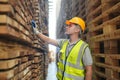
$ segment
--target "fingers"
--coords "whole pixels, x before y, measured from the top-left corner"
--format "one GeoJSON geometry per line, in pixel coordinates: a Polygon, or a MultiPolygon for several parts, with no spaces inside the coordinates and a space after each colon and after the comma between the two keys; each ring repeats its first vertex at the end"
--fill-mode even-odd
{"type": "Polygon", "coordinates": [[[37,28],[33,28],[33,31],[35,34],[39,34],[40,33],[37,28]]]}

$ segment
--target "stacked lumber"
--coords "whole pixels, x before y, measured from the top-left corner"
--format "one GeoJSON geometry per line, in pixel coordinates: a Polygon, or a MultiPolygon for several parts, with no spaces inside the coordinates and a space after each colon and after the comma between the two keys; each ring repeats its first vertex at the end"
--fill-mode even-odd
{"type": "Polygon", "coordinates": [[[16,44],[18,43],[13,43],[6,41],[1,40],[0,43],[0,54],[1,52],[0,59],[0,79],[5,80],[18,80],[23,78],[24,79],[30,79],[32,71],[31,66],[34,60],[30,58],[32,57],[30,56],[33,56],[34,50],[29,47],[16,44]]]}
{"type": "Polygon", "coordinates": [[[119,51],[120,45],[120,9],[120,0],[88,0],[87,5],[87,12],[91,12],[89,13],[87,13],[87,23],[89,30],[89,38],[88,40],[92,49],[94,62],[94,71],[95,75],[94,76],[95,80],[119,80],[120,78],[120,49],[119,51]]]}
{"type": "Polygon", "coordinates": [[[43,76],[44,76],[42,73],[44,73],[44,67],[42,67],[44,64],[42,64],[44,60],[44,57],[42,57],[43,55],[39,53],[37,53],[34,55],[34,61],[32,65],[32,70],[33,70],[32,76],[33,75],[33,78],[32,79],[35,80],[35,79],[39,80],[38,79],[40,79],[43,80],[43,76]],[[34,79],[34,78],[36,78],[34,79]],[[42,66],[41,66],[42,65],[42,66]]]}
{"type": "MultiPolygon", "coordinates": [[[[39,27],[37,28],[40,30],[48,31],[47,30],[47,26],[43,27],[46,29],[42,29],[42,26],[40,25],[45,25],[45,23],[40,21],[42,21],[42,18],[38,18],[41,16],[47,12],[42,9],[42,14],[41,12],[40,1],[42,0],[0,0],[0,80],[42,80],[44,79],[45,71],[43,68],[47,66],[44,65],[45,61],[45,59],[44,61],[46,55],[42,55],[47,52],[48,48],[46,44],[41,40],[37,38],[33,32],[30,23],[33,18],[37,23],[39,27]]],[[[48,16],[44,15],[44,18],[48,18],[46,17],[48,16]]],[[[44,3],[45,5],[45,2],[44,3]]]]}
{"type": "MultiPolygon", "coordinates": [[[[23,13],[27,12],[24,10],[23,12],[22,10],[18,3],[16,2],[18,1],[10,0],[1,0],[0,3],[1,1],[0,6],[0,14],[1,12],[0,17],[1,18],[0,22],[1,26],[0,24],[0,34],[4,36],[8,36],[14,38],[12,37],[19,39],[19,40],[23,40],[27,42],[31,43],[30,27],[29,26],[27,23],[31,21],[28,21],[31,19],[25,19],[28,17],[27,14],[26,15],[23,13]]],[[[32,20],[32,18],[30,15],[29,18],[31,18],[32,20]]],[[[21,1],[23,0],[19,0],[21,1]]]]}

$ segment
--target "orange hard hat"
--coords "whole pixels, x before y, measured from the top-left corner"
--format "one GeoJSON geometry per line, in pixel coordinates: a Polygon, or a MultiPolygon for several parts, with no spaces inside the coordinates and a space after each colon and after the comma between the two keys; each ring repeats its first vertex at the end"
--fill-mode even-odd
{"type": "Polygon", "coordinates": [[[78,24],[81,28],[84,33],[85,27],[85,22],[82,18],[76,17],[71,18],[73,19],[67,20],[66,19],[66,24],[69,25],[72,23],[78,24]]]}

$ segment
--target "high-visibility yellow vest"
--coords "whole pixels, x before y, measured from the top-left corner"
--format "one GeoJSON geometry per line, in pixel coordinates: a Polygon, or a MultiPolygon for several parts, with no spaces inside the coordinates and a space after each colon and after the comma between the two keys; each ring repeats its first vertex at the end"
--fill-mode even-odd
{"type": "Polygon", "coordinates": [[[84,64],[83,66],[82,59],[85,49],[88,45],[88,44],[81,40],[77,42],[77,43],[71,50],[67,56],[66,55],[66,49],[68,44],[68,40],[64,41],[64,42],[60,51],[60,58],[58,64],[57,62],[58,68],[57,76],[58,80],[83,80],[85,75],[84,64]]]}

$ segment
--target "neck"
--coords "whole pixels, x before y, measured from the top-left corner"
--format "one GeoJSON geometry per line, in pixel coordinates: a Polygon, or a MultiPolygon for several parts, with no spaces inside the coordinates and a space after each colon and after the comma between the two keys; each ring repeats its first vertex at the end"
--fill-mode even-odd
{"type": "Polygon", "coordinates": [[[78,35],[76,35],[72,34],[71,36],[70,34],[70,43],[72,43],[78,41],[79,38],[78,35]]]}

